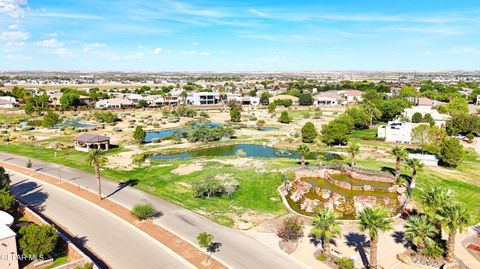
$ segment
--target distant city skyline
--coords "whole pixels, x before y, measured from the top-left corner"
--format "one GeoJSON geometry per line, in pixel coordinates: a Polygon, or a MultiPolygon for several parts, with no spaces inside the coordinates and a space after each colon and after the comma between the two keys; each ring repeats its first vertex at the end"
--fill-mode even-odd
{"type": "Polygon", "coordinates": [[[166,0],[154,1],[122,1],[84,0],[80,1],[0,0],[0,70],[68,70],[91,71],[209,71],[223,72],[234,71],[341,71],[368,70],[373,71],[480,70],[480,3],[473,1],[356,1],[175,1],[166,0]]]}

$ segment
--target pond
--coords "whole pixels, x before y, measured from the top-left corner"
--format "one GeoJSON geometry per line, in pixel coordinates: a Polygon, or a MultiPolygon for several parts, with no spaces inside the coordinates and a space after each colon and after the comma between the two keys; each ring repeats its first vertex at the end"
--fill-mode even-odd
{"type": "MultiPolygon", "coordinates": [[[[175,136],[180,137],[182,128],[177,128],[173,129],[169,129],[156,132],[147,132],[144,141],[145,143],[149,143],[153,141],[155,139],[161,139],[170,136],[175,136]]],[[[223,126],[225,125],[221,123],[209,122],[205,122],[207,123],[193,123],[189,126],[196,128],[203,125],[210,128],[211,128],[223,126]]]]}
{"type": "Polygon", "coordinates": [[[303,215],[310,216],[314,216],[319,209],[326,206],[333,208],[341,218],[350,220],[356,218],[358,212],[365,207],[375,205],[379,205],[386,208],[390,211],[392,215],[396,214],[400,208],[399,195],[397,192],[389,192],[387,187],[392,187],[393,183],[373,181],[374,180],[363,180],[351,178],[347,175],[343,174],[336,174],[332,179],[351,183],[352,189],[348,189],[337,186],[327,179],[316,177],[312,177],[302,178],[301,181],[306,183],[306,185],[301,185],[300,189],[305,190],[305,186],[308,186],[306,193],[303,193],[300,199],[295,201],[295,188],[291,189],[285,197],[291,209],[303,215]],[[363,189],[365,185],[372,186],[367,190],[363,189]]]}
{"type": "MultiPolygon", "coordinates": [[[[246,153],[246,157],[276,158],[282,158],[299,159],[301,155],[297,152],[283,149],[278,149],[266,146],[251,144],[234,144],[236,145],[221,146],[197,150],[189,152],[174,154],[165,154],[153,156],[152,155],[151,160],[164,160],[183,159],[199,157],[231,156],[237,155],[237,151],[241,150],[246,153]]],[[[341,156],[333,153],[320,153],[324,155],[326,160],[341,159],[341,156]]],[[[318,156],[316,153],[312,153],[307,156],[307,159],[314,159],[318,156]]]]}
{"type": "Polygon", "coordinates": [[[77,118],[68,118],[66,119],[65,119],[60,123],[56,125],[55,124],[55,128],[59,128],[70,127],[77,129],[91,129],[96,127],[96,125],[83,122],[81,119],[77,118]]]}

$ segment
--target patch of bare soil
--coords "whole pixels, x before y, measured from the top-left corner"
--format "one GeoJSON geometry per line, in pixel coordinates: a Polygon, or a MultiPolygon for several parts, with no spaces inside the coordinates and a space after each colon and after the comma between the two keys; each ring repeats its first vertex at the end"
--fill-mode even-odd
{"type": "Polygon", "coordinates": [[[280,216],[266,221],[252,228],[251,231],[253,231],[265,233],[276,233],[281,225],[285,219],[293,215],[294,214],[289,214],[281,216],[280,216]]]}
{"type": "Polygon", "coordinates": [[[234,158],[236,159],[218,160],[218,162],[223,164],[232,165],[237,168],[252,167],[256,170],[257,173],[261,173],[266,172],[266,168],[265,170],[266,165],[265,161],[252,159],[250,158],[234,158]]]}
{"type": "Polygon", "coordinates": [[[298,243],[297,241],[288,241],[280,240],[278,244],[279,244],[280,249],[281,249],[288,254],[290,254],[294,252],[297,249],[298,243]]]}
{"type": "Polygon", "coordinates": [[[178,175],[185,175],[200,171],[203,169],[203,163],[199,162],[196,162],[191,164],[185,165],[181,165],[171,171],[171,173],[178,175]]]}
{"type": "Polygon", "coordinates": [[[272,220],[275,216],[276,215],[265,213],[258,213],[251,210],[249,210],[239,215],[238,215],[234,213],[226,213],[225,215],[234,221],[234,228],[242,230],[248,230],[254,228],[255,226],[268,221],[272,220]]]}

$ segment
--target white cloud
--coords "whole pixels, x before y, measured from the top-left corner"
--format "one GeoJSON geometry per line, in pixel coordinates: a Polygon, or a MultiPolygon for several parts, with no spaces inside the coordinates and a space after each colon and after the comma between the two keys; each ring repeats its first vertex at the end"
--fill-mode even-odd
{"type": "Polygon", "coordinates": [[[138,52],[130,55],[128,55],[123,58],[131,60],[139,59],[143,59],[144,57],[144,53],[142,52],[138,52]]]}
{"type": "Polygon", "coordinates": [[[15,42],[19,40],[25,40],[29,38],[30,36],[31,35],[27,32],[21,31],[14,30],[16,31],[0,31],[0,40],[5,40],[8,42],[15,42]]]}
{"type": "Polygon", "coordinates": [[[7,58],[17,60],[31,60],[31,57],[25,56],[21,54],[17,54],[15,55],[13,54],[9,54],[8,53],[7,58]]]}
{"type": "Polygon", "coordinates": [[[249,9],[249,13],[250,12],[258,16],[263,17],[267,17],[269,16],[265,13],[259,11],[255,9],[249,9]]]}
{"type": "Polygon", "coordinates": [[[92,43],[88,44],[84,44],[82,49],[83,53],[96,53],[100,51],[102,51],[106,48],[106,44],[102,43],[92,43]]]}
{"type": "Polygon", "coordinates": [[[207,56],[212,54],[208,51],[204,51],[188,50],[184,50],[186,51],[181,51],[182,54],[187,55],[194,55],[207,56]]]}
{"type": "Polygon", "coordinates": [[[36,17],[60,18],[71,19],[92,20],[100,20],[103,18],[102,17],[94,15],[89,14],[75,13],[69,13],[49,12],[45,9],[41,9],[36,11],[29,14],[29,16],[36,17]]]}
{"type": "Polygon", "coordinates": [[[13,18],[23,18],[25,15],[25,6],[27,2],[26,0],[0,0],[0,13],[13,18]]]}
{"type": "Polygon", "coordinates": [[[50,39],[44,40],[36,42],[35,43],[36,45],[41,47],[54,48],[60,47],[64,46],[60,43],[54,38],[50,39]]]}
{"type": "Polygon", "coordinates": [[[163,48],[158,47],[154,49],[153,52],[154,54],[158,54],[161,53],[162,49],[163,48]]]}

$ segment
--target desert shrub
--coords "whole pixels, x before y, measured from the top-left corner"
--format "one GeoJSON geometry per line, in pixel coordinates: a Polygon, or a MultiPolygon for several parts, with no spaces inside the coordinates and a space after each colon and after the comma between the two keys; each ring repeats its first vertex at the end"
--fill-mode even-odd
{"type": "Polygon", "coordinates": [[[98,111],[93,114],[98,123],[99,122],[113,123],[119,120],[118,115],[109,111],[106,111],[102,112],[98,111]]]}
{"type": "Polygon", "coordinates": [[[150,218],[154,217],[157,213],[156,209],[151,204],[147,203],[138,203],[140,204],[136,204],[131,211],[131,214],[135,217],[141,220],[149,219],[150,218]]]}
{"type": "Polygon", "coordinates": [[[231,195],[237,190],[239,186],[239,182],[236,178],[229,174],[219,175],[212,177],[206,177],[197,181],[192,184],[192,193],[195,198],[208,198],[216,196],[231,195]]]}
{"type": "Polygon", "coordinates": [[[86,263],[82,266],[77,266],[73,268],[75,269],[92,269],[93,267],[93,263],[86,263]]]}
{"type": "Polygon", "coordinates": [[[337,259],[335,263],[336,263],[339,268],[340,269],[352,269],[354,268],[354,264],[352,259],[346,257],[342,257],[342,258],[337,259]]]}
{"type": "Polygon", "coordinates": [[[201,111],[199,115],[204,118],[209,118],[209,114],[203,111],[202,112],[201,111]]]}
{"type": "Polygon", "coordinates": [[[321,261],[322,262],[326,261],[327,260],[327,256],[323,254],[320,254],[316,256],[317,260],[321,261]]]}
{"type": "Polygon", "coordinates": [[[285,241],[293,241],[297,240],[301,237],[303,236],[304,225],[303,221],[300,217],[296,216],[292,216],[294,217],[289,217],[284,220],[281,225],[278,231],[277,230],[277,235],[285,241]]]}
{"type": "Polygon", "coordinates": [[[207,142],[218,141],[225,137],[225,138],[229,138],[233,136],[234,132],[232,128],[222,126],[211,128],[202,124],[201,126],[192,129],[186,133],[187,139],[191,142],[202,142],[206,143],[207,142]]]}

